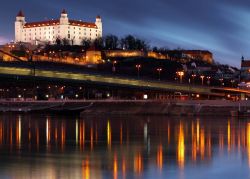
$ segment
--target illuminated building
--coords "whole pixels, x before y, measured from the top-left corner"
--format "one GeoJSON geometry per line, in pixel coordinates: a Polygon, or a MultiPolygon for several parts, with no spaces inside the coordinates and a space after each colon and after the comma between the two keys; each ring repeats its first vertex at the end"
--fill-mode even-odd
{"type": "Polygon", "coordinates": [[[97,16],[95,22],[84,22],[80,20],[70,20],[66,11],[67,10],[63,10],[59,19],[53,20],[49,20],[37,22],[26,22],[25,17],[22,11],[19,12],[16,18],[15,25],[15,42],[24,42],[33,44],[37,45],[38,44],[43,44],[48,43],[55,44],[57,38],[69,40],[70,44],[80,45],[83,39],[88,39],[93,40],[99,37],[102,37],[102,21],[100,16],[97,16]]]}
{"type": "Polygon", "coordinates": [[[242,78],[239,80],[248,82],[250,78],[250,60],[244,60],[244,57],[242,57],[241,66],[240,78],[242,78]]]}

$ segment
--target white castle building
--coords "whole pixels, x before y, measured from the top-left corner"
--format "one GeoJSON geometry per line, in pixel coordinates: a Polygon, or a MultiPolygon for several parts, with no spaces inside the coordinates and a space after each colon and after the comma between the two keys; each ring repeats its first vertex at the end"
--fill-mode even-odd
{"type": "Polygon", "coordinates": [[[34,44],[48,43],[48,42],[52,44],[56,43],[56,38],[64,39],[64,38],[68,39],[70,43],[76,45],[80,45],[83,39],[88,39],[93,40],[99,37],[102,37],[102,23],[100,15],[96,17],[96,21],[94,23],[90,22],[84,22],[80,20],[69,20],[66,10],[62,10],[60,19],[55,20],[51,20],[36,22],[26,22],[25,17],[22,11],[19,12],[16,18],[15,25],[15,42],[24,42],[34,44]]]}

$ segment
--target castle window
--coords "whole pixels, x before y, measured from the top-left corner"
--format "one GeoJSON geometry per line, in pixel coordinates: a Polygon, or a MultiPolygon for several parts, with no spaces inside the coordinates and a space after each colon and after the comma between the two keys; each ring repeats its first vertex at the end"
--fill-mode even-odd
{"type": "Polygon", "coordinates": [[[70,34],[68,34],[68,38],[70,38],[70,34]]]}

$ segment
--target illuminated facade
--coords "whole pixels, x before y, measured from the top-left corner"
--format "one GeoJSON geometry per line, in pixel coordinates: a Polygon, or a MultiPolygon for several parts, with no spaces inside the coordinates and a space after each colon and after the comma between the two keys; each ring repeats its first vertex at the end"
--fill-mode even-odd
{"type": "Polygon", "coordinates": [[[249,75],[250,69],[250,60],[244,60],[244,57],[241,62],[241,72],[240,77],[242,81],[244,81],[249,82],[250,78],[250,73],[249,75]]]}
{"type": "Polygon", "coordinates": [[[16,17],[15,26],[15,42],[24,42],[34,44],[39,44],[48,43],[55,44],[57,38],[69,40],[70,44],[80,45],[83,39],[88,39],[93,40],[99,37],[102,37],[102,21],[100,16],[97,16],[95,22],[86,22],[75,20],[69,20],[66,10],[62,10],[60,19],[55,20],[51,20],[36,22],[26,22],[24,14],[20,11],[16,17]]]}

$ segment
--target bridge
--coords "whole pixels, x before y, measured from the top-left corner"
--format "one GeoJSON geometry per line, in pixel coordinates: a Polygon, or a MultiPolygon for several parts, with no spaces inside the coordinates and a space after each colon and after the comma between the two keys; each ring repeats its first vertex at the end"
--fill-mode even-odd
{"type": "Polygon", "coordinates": [[[47,79],[61,81],[73,81],[81,83],[91,83],[99,85],[107,85],[129,87],[144,89],[149,89],[163,91],[170,91],[190,93],[197,93],[206,95],[219,96],[224,96],[230,93],[239,93],[250,94],[250,91],[246,90],[242,90],[233,88],[225,88],[211,87],[199,86],[188,84],[181,84],[159,81],[153,81],[142,79],[136,79],[123,77],[112,75],[105,75],[96,73],[84,72],[77,72],[55,69],[57,70],[51,69],[43,69],[39,68],[35,69],[33,66],[12,64],[13,63],[0,63],[0,74],[3,78],[5,76],[14,77],[18,76],[33,79],[47,79]]]}
{"type": "Polygon", "coordinates": [[[82,72],[65,69],[61,69],[57,67],[52,68],[42,67],[35,65],[35,62],[24,62],[19,58],[13,55],[2,50],[0,52],[13,58],[13,59],[19,63],[3,62],[0,63],[0,76],[5,77],[23,77],[34,80],[35,79],[51,80],[62,81],[69,81],[81,83],[91,83],[97,85],[115,86],[122,87],[130,87],[134,88],[151,90],[155,90],[163,92],[177,92],[201,94],[211,96],[220,96],[222,97],[228,94],[238,94],[250,95],[250,90],[245,90],[233,88],[221,88],[217,87],[201,86],[189,84],[181,84],[169,82],[153,80],[139,79],[135,79],[130,77],[118,76],[99,73],[80,71],[82,72]]]}

